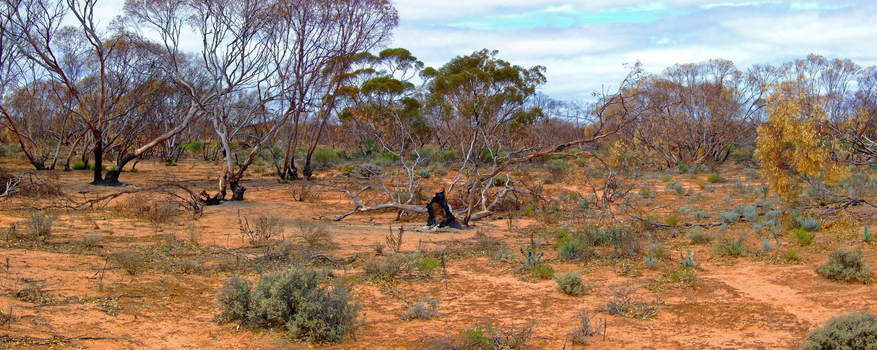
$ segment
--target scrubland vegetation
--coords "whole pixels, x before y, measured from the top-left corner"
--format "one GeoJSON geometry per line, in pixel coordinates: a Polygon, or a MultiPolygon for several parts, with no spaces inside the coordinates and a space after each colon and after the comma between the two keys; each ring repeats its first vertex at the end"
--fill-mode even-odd
{"type": "Polygon", "coordinates": [[[115,25],[102,30],[93,23],[95,1],[24,0],[3,2],[0,32],[0,115],[0,348],[52,347],[214,348],[311,346],[329,348],[493,349],[638,348],[644,347],[858,349],[877,347],[872,267],[877,258],[872,235],[877,208],[877,69],[815,54],[783,64],[739,67],[724,59],[677,65],[649,73],[636,63],[616,87],[585,104],[556,100],[539,93],[546,80],[544,66],[520,67],[485,49],[430,68],[405,49],[385,47],[400,18],[386,0],[302,1],[127,1],[115,25]],[[181,50],[182,32],[198,36],[196,52],[181,50]]]}

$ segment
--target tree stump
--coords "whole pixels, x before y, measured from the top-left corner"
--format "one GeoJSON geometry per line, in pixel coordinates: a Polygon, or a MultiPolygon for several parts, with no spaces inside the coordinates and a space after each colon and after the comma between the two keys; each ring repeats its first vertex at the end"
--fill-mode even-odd
{"type": "Polygon", "coordinates": [[[445,197],[445,191],[437,193],[427,205],[426,207],[428,215],[428,226],[436,226],[440,228],[447,227],[457,229],[462,229],[462,225],[457,221],[452,212],[445,197]]]}

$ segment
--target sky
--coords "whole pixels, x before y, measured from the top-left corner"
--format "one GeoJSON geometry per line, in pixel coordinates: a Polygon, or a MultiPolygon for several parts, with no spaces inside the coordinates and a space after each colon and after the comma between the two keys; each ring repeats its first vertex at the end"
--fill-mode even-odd
{"type": "Polygon", "coordinates": [[[830,57],[848,58],[863,66],[877,65],[877,0],[720,0],[716,1],[680,0],[651,1],[643,0],[588,0],[566,1],[540,0],[394,0],[400,16],[400,24],[389,47],[405,47],[428,65],[437,67],[459,55],[465,55],[484,48],[499,50],[499,57],[522,66],[542,65],[546,67],[548,82],[541,91],[552,97],[568,100],[587,100],[594,91],[611,91],[626,74],[625,64],[641,62],[648,73],[659,73],[672,64],[700,62],[715,58],[729,59],[742,69],[754,64],[779,64],[814,53],[830,57]]]}
{"type": "MultiPolygon", "coordinates": [[[[613,90],[629,70],[624,66],[640,61],[647,72],[657,73],[674,64],[700,62],[715,58],[729,59],[742,69],[754,64],[779,64],[814,53],[833,58],[848,58],[863,66],[877,65],[877,0],[579,0],[569,1],[547,0],[392,0],[400,15],[400,24],[388,46],[406,48],[428,65],[437,68],[455,57],[486,48],[499,51],[499,57],[522,66],[546,66],[548,82],[540,91],[554,98],[566,100],[589,100],[594,92],[613,90]]],[[[121,12],[123,0],[98,0],[98,12],[108,19],[121,12]]]]}

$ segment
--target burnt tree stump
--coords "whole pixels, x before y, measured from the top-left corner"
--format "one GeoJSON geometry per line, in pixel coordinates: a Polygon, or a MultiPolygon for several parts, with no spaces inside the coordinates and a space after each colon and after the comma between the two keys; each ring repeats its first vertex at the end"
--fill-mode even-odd
{"type": "Polygon", "coordinates": [[[428,215],[428,221],[427,225],[435,227],[436,226],[440,228],[448,227],[456,229],[462,229],[462,225],[457,221],[452,212],[445,197],[445,191],[437,193],[427,205],[426,207],[428,215]]]}

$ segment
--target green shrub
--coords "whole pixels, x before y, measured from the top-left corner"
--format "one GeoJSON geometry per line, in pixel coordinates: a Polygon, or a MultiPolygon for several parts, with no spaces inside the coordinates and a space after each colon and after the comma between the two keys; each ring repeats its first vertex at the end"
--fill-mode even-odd
{"type": "Polygon", "coordinates": [[[72,169],[75,170],[87,170],[91,167],[89,165],[85,163],[80,161],[77,161],[72,164],[72,169]]]}
{"type": "Polygon", "coordinates": [[[556,281],[559,289],[565,294],[573,296],[581,296],[588,292],[591,288],[590,286],[583,282],[578,272],[569,272],[556,277],[556,281]]]}
{"type": "Polygon", "coordinates": [[[263,275],[246,304],[241,299],[245,289],[244,283],[237,281],[227,281],[228,289],[221,290],[220,300],[235,300],[230,303],[221,303],[223,309],[217,319],[228,320],[231,316],[240,317],[241,304],[247,306],[246,325],[272,328],[285,327],[290,337],[301,340],[316,342],[340,342],[343,337],[353,331],[359,306],[353,302],[348,287],[338,284],[331,286],[320,286],[328,272],[298,268],[294,268],[283,272],[263,275]],[[226,309],[232,305],[235,309],[226,309]]]}
{"type": "Polygon", "coordinates": [[[345,335],[352,333],[355,327],[355,320],[360,308],[358,304],[352,302],[353,298],[348,287],[341,284],[336,284],[329,288],[320,288],[308,294],[298,302],[294,315],[286,324],[287,331],[290,337],[301,340],[313,342],[330,342],[337,343],[341,341],[345,335]]]}
{"type": "Polygon", "coordinates": [[[820,222],[816,219],[811,217],[796,217],[796,222],[800,228],[809,232],[813,232],[818,230],[821,226],[820,222]]]}
{"type": "Polygon", "coordinates": [[[221,323],[225,323],[237,321],[242,323],[246,322],[248,313],[250,308],[250,299],[251,285],[250,281],[239,277],[233,277],[228,279],[218,293],[218,300],[220,308],[220,312],[216,317],[217,322],[221,323]]]}
{"type": "Polygon", "coordinates": [[[695,228],[689,232],[688,237],[692,244],[707,244],[711,242],[713,238],[710,234],[699,228],[695,228]]]}
{"type": "Polygon", "coordinates": [[[870,349],[877,349],[877,316],[867,311],[859,311],[859,312],[835,317],[831,319],[822,327],[812,331],[808,334],[805,342],[801,349],[806,350],[847,350],[870,349]]]}
{"type": "Polygon", "coordinates": [[[572,239],[574,240],[569,240],[562,244],[559,249],[559,255],[562,260],[569,261],[573,261],[585,258],[594,255],[594,249],[587,241],[580,239],[572,239]]]}
{"type": "Polygon", "coordinates": [[[539,279],[544,280],[550,279],[554,277],[555,271],[550,265],[543,263],[539,264],[535,264],[530,270],[530,276],[535,279],[539,279]]]}
{"type": "Polygon", "coordinates": [[[383,259],[374,259],[367,262],[364,267],[364,272],[367,277],[379,279],[392,279],[401,271],[403,263],[402,257],[395,255],[390,255],[383,259]]]}
{"type": "Polygon", "coordinates": [[[421,257],[414,265],[414,267],[419,270],[423,274],[429,276],[433,274],[435,270],[440,264],[439,259],[432,257],[421,257]]]}
{"type": "Polygon", "coordinates": [[[863,241],[866,243],[868,243],[872,242],[873,238],[873,236],[869,231],[869,226],[865,226],[863,232],[863,241]]]}
{"type": "Polygon", "coordinates": [[[330,169],[339,163],[341,159],[340,155],[344,150],[318,147],[314,151],[312,158],[314,168],[322,170],[330,169]]]}
{"type": "Polygon", "coordinates": [[[680,216],[677,214],[672,214],[666,218],[665,223],[670,226],[677,226],[681,220],[680,216]]]}
{"type": "Polygon", "coordinates": [[[741,216],[738,212],[734,211],[730,211],[732,212],[720,212],[720,218],[723,224],[732,224],[736,223],[740,220],[741,216]]]}
{"type": "Polygon", "coordinates": [[[643,262],[646,267],[650,268],[650,269],[655,267],[658,264],[659,260],[657,257],[651,256],[644,256],[643,258],[643,262]]]}
{"type": "Polygon", "coordinates": [[[183,146],[184,149],[190,153],[195,154],[199,154],[203,153],[205,145],[203,141],[197,140],[195,140],[183,146]]]}
{"type": "Polygon", "coordinates": [[[810,245],[815,237],[815,232],[808,231],[802,228],[797,228],[793,230],[794,235],[798,242],[800,244],[803,246],[810,245]]]}
{"type": "Polygon", "coordinates": [[[714,246],[714,251],[718,254],[725,256],[736,257],[740,257],[746,254],[746,237],[742,235],[736,238],[728,236],[723,237],[717,241],[714,246]]]}
{"type": "Polygon", "coordinates": [[[855,281],[862,282],[868,282],[871,277],[870,269],[863,261],[863,255],[862,251],[858,249],[854,250],[839,249],[830,253],[828,261],[816,269],[816,272],[823,277],[832,280],[847,282],[851,282],[855,281]]]}
{"type": "Polygon", "coordinates": [[[707,182],[712,183],[718,183],[723,181],[722,177],[720,175],[716,174],[710,174],[707,178],[707,182]]]}

